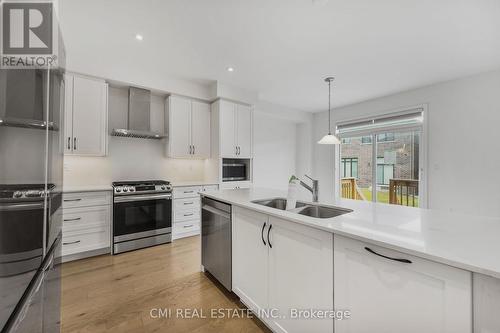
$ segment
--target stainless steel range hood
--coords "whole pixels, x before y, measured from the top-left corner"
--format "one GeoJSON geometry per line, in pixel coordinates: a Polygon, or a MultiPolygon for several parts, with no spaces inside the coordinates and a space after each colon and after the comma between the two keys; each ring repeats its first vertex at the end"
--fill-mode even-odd
{"type": "Polygon", "coordinates": [[[129,89],[129,105],[127,121],[127,129],[119,128],[113,129],[111,135],[116,136],[160,140],[166,136],[162,133],[151,131],[150,115],[151,101],[151,93],[149,90],[131,87],[129,89]]]}

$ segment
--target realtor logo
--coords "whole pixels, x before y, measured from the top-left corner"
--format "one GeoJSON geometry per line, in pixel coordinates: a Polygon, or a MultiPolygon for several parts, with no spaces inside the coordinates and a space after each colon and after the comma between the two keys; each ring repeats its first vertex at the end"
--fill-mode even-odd
{"type": "Polygon", "coordinates": [[[53,14],[53,2],[39,2],[2,1],[1,13],[2,22],[1,45],[1,58],[0,67],[5,68],[41,68],[54,67],[57,57],[54,53],[57,41],[55,34],[53,14]]]}

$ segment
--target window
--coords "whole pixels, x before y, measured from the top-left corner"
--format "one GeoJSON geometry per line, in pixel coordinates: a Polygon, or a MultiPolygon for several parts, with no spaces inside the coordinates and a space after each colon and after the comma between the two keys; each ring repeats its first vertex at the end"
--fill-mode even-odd
{"type": "Polygon", "coordinates": [[[387,165],[384,161],[384,157],[378,157],[377,160],[377,184],[380,185],[389,185],[389,183],[390,179],[394,178],[394,164],[387,163],[387,165]]]}
{"type": "MultiPolygon", "coordinates": [[[[395,134],[393,133],[382,133],[377,136],[377,142],[391,142],[395,140],[395,134]]],[[[362,143],[365,144],[371,144],[372,142],[372,136],[363,136],[362,139],[362,143]]]]}
{"type": "Polygon", "coordinates": [[[341,172],[342,178],[358,178],[358,158],[342,158],[341,165],[341,172]]]}
{"type": "Polygon", "coordinates": [[[422,148],[420,144],[423,128],[424,107],[374,118],[341,124],[337,124],[337,133],[342,139],[340,147],[339,174],[338,187],[341,197],[345,198],[419,207],[421,202],[421,182],[420,177],[422,148]]]}
{"type": "Polygon", "coordinates": [[[377,136],[377,142],[390,142],[395,141],[395,134],[393,133],[382,133],[378,135],[377,136]]]}

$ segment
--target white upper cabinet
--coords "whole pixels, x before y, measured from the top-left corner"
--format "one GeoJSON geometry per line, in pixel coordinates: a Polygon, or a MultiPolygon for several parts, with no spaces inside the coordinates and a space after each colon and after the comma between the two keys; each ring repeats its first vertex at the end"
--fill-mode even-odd
{"type": "Polygon", "coordinates": [[[463,270],[347,238],[334,235],[334,271],[335,309],[345,309],[351,312],[350,319],[335,321],[335,333],[371,333],[375,332],[396,333],[470,333],[472,325],[471,301],[471,273],[463,270]]]}
{"type": "Polygon", "coordinates": [[[234,103],[224,100],[219,100],[220,138],[220,153],[221,157],[246,158],[252,158],[252,143],[253,113],[251,107],[234,103]]]}
{"type": "Polygon", "coordinates": [[[236,104],[236,134],[237,156],[241,158],[252,158],[252,111],[250,107],[243,105],[236,104]]]}
{"type": "Polygon", "coordinates": [[[193,153],[195,157],[200,158],[209,158],[211,153],[210,148],[210,132],[211,130],[210,125],[210,121],[211,109],[209,104],[196,101],[192,101],[191,124],[191,137],[193,148],[193,153]]]}
{"type": "Polygon", "coordinates": [[[168,157],[177,158],[193,158],[204,159],[210,157],[210,105],[205,103],[178,96],[170,96],[167,100],[167,116],[168,136],[167,153],[168,157]]]}
{"type": "Polygon", "coordinates": [[[65,136],[64,140],[65,154],[88,156],[105,156],[107,153],[107,145],[108,97],[108,85],[104,81],[96,79],[75,75],[65,75],[65,136]]]}
{"type": "Polygon", "coordinates": [[[191,135],[191,101],[185,98],[169,97],[168,100],[168,125],[169,123],[168,132],[168,157],[174,157],[186,158],[192,156],[191,135]]]}
{"type": "Polygon", "coordinates": [[[235,104],[224,100],[219,100],[220,137],[220,153],[222,157],[235,157],[237,153],[236,134],[236,119],[235,104]]]}

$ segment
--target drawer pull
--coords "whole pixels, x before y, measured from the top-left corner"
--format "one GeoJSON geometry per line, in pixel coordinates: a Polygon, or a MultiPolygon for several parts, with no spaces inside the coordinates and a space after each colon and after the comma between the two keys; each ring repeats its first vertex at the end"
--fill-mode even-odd
{"type": "Polygon", "coordinates": [[[69,219],[67,219],[62,220],[66,222],[73,221],[77,221],[82,219],[79,217],[75,218],[69,219]]]}
{"type": "Polygon", "coordinates": [[[195,203],[193,202],[185,202],[182,204],[186,205],[190,205],[195,203]]]}
{"type": "Polygon", "coordinates": [[[194,193],[194,191],[192,190],[188,191],[184,191],[184,193],[194,193]]]}
{"type": "Polygon", "coordinates": [[[184,214],[185,217],[195,215],[192,213],[187,213],[189,214],[184,214]]]}
{"type": "Polygon", "coordinates": [[[80,201],[83,199],[79,198],[77,199],[65,199],[64,202],[73,202],[80,201]]]}
{"type": "Polygon", "coordinates": [[[191,225],[186,225],[182,227],[184,228],[189,228],[194,226],[192,223],[191,225]]]}
{"type": "Polygon", "coordinates": [[[364,247],[365,250],[371,253],[384,258],[387,259],[400,262],[403,263],[411,264],[412,262],[411,260],[398,258],[394,258],[383,255],[376,252],[370,248],[368,247],[364,247]]]}
{"type": "Polygon", "coordinates": [[[82,242],[79,240],[75,240],[77,241],[69,242],[63,242],[63,245],[69,245],[76,244],[82,242]]]}

